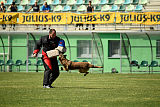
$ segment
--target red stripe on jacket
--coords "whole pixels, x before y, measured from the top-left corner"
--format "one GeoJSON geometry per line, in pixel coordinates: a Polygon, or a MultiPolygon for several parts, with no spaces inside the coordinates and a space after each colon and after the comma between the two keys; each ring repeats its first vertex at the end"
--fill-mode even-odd
{"type": "Polygon", "coordinates": [[[37,53],[41,50],[37,49],[33,51],[33,54],[36,54],[34,53],[39,54],[37,53]]]}
{"type": "MultiPolygon", "coordinates": [[[[51,70],[52,70],[52,66],[50,58],[49,59],[47,55],[42,49],[42,55],[44,56],[43,59],[44,61],[51,70]]],[[[54,57],[52,58],[56,58],[58,57],[54,57]]]]}

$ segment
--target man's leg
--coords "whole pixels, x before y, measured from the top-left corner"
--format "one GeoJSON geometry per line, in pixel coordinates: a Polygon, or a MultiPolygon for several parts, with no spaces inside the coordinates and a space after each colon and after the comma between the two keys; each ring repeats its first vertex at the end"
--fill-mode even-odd
{"type": "Polygon", "coordinates": [[[6,24],[2,24],[3,31],[4,30],[6,29],[6,24]]]}
{"type": "Polygon", "coordinates": [[[45,70],[44,73],[43,85],[47,86],[48,84],[49,86],[49,80],[51,72],[50,70],[45,70]]]}
{"type": "Polygon", "coordinates": [[[46,59],[45,58],[45,62],[44,59],[42,59],[44,66],[45,69],[44,74],[43,85],[47,86],[48,84],[49,86],[49,79],[51,74],[51,70],[47,64],[49,63],[45,63],[50,61],[46,59]]]}
{"type": "Polygon", "coordinates": [[[15,24],[13,24],[13,30],[15,30],[15,24]]]}
{"type": "Polygon", "coordinates": [[[37,26],[35,30],[36,30],[40,29],[38,24],[34,24],[37,26]]]}
{"type": "Polygon", "coordinates": [[[78,26],[78,24],[76,24],[75,31],[78,26]]]}
{"type": "Polygon", "coordinates": [[[57,59],[53,58],[55,59],[51,59],[52,70],[51,73],[49,81],[49,85],[50,85],[56,80],[60,73],[59,70],[58,62],[57,59]]]}
{"type": "Polygon", "coordinates": [[[49,24],[49,28],[48,28],[50,31],[51,24],[49,24]]]}
{"type": "Polygon", "coordinates": [[[86,24],[86,29],[84,30],[88,30],[88,28],[89,24],[86,24]]]}
{"type": "Polygon", "coordinates": [[[12,24],[10,24],[10,28],[12,28],[12,24]]]}
{"type": "Polygon", "coordinates": [[[92,24],[92,28],[93,26],[92,30],[95,30],[95,24],[92,24]]]}
{"type": "Polygon", "coordinates": [[[46,30],[46,25],[44,23],[44,26],[42,30],[46,30]]]}

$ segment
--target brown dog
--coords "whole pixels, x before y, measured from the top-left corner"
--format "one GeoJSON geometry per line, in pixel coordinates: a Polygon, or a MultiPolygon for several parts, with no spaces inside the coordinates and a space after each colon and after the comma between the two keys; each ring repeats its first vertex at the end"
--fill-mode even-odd
{"type": "Polygon", "coordinates": [[[59,60],[60,62],[64,67],[66,71],[71,70],[79,69],[80,74],[81,73],[85,73],[84,76],[86,76],[89,72],[88,73],[89,68],[104,68],[101,66],[96,66],[91,64],[87,62],[73,62],[67,59],[66,58],[63,54],[60,54],[59,56],[59,60]]]}

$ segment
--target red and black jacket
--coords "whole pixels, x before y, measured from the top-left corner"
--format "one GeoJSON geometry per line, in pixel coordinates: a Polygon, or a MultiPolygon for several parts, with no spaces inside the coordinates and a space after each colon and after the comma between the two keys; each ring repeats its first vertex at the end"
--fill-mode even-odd
{"type": "Polygon", "coordinates": [[[42,53],[42,57],[44,58],[48,58],[47,54],[45,53],[48,51],[53,50],[58,47],[59,43],[61,39],[58,37],[57,36],[53,39],[49,39],[49,35],[45,36],[42,36],[38,42],[36,43],[34,52],[33,51],[33,55],[34,53],[39,54],[38,53],[41,49],[43,46],[42,53]]]}

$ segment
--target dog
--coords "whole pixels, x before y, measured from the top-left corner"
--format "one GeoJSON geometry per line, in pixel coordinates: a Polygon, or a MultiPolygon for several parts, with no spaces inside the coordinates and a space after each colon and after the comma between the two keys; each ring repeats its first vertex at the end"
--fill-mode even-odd
{"type": "Polygon", "coordinates": [[[88,73],[89,68],[104,68],[101,66],[96,66],[91,64],[87,62],[74,62],[67,59],[66,56],[60,53],[59,58],[60,63],[61,63],[66,71],[79,69],[80,74],[81,73],[85,73],[84,74],[85,77],[89,72],[88,73]]]}

